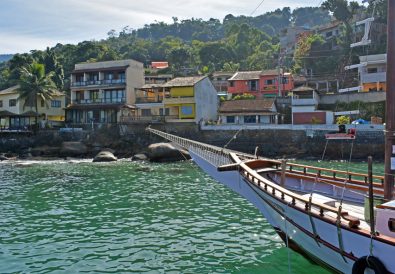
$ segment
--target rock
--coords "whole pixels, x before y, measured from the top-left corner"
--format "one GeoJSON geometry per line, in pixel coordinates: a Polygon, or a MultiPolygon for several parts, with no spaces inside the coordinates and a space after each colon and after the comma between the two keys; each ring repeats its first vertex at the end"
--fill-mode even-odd
{"type": "Polygon", "coordinates": [[[0,155],[0,161],[8,160],[8,158],[6,156],[2,155],[0,155]]]}
{"type": "Polygon", "coordinates": [[[115,153],[115,150],[110,148],[104,148],[102,149],[101,150],[101,151],[105,151],[110,152],[113,154],[115,153]]]}
{"type": "Polygon", "coordinates": [[[184,150],[180,149],[178,149],[170,143],[157,143],[155,144],[151,144],[148,148],[150,161],[157,162],[164,162],[179,161],[187,159],[190,159],[190,156],[188,152],[184,150]]]}
{"type": "Polygon", "coordinates": [[[132,156],[131,160],[134,161],[143,161],[148,160],[148,158],[146,154],[140,153],[142,154],[136,154],[132,156]]]}
{"type": "Polygon", "coordinates": [[[93,162],[106,162],[117,161],[117,158],[111,152],[107,151],[101,151],[94,157],[93,162]]]}
{"type": "Polygon", "coordinates": [[[44,146],[36,147],[32,149],[30,149],[31,154],[34,156],[58,156],[60,148],[58,147],[54,147],[46,146],[46,145],[44,146]]]}
{"type": "Polygon", "coordinates": [[[81,142],[63,142],[61,145],[60,154],[65,157],[82,156],[86,155],[86,154],[88,150],[86,145],[81,142]]]}

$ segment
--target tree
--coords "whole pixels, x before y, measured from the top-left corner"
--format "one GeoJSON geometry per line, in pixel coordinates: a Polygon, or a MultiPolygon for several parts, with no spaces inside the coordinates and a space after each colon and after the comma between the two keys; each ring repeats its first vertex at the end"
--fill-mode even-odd
{"type": "Polygon", "coordinates": [[[18,91],[19,95],[18,100],[24,100],[23,109],[27,106],[32,108],[34,107],[36,111],[36,125],[38,125],[38,100],[42,100],[48,107],[48,101],[52,99],[54,95],[56,90],[56,86],[52,79],[54,73],[52,72],[45,74],[45,65],[37,63],[33,63],[28,65],[21,68],[18,91]]]}

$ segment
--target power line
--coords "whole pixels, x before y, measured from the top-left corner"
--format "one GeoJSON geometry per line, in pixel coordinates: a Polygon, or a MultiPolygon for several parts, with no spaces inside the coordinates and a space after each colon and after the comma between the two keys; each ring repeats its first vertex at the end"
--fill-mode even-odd
{"type": "Polygon", "coordinates": [[[256,11],[262,4],[265,0],[262,0],[256,8],[251,12],[250,16],[252,16],[256,11]]]}

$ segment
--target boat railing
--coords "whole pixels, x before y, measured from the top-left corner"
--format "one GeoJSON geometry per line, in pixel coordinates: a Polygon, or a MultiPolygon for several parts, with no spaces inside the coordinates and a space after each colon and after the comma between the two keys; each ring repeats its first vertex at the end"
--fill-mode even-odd
{"type": "Polygon", "coordinates": [[[336,214],[338,220],[342,220],[350,227],[357,228],[359,225],[359,219],[348,215],[348,212],[342,210],[337,207],[333,207],[325,204],[315,202],[310,199],[297,194],[286,189],[274,183],[258,174],[255,170],[251,168],[245,163],[241,161],[236,154],[232,153],[230,154],[234,161],[240,165],[240,174],[248,181],[252,183],[257,187],[275,197],[280,199],[289,204],[293,206],[297,206],[297,202],[304,204],[304,210],[309,211],[314,214],[311,210],[313,208],[317,209],[317,214],[321,217],[323,217],[332,218],[324,213],[329,212],[336,214]]]}
{"type": "MultiPolygon", "coordinates": [[[[294,173],[303,175],[316,177],[319,179],[331,180],[340,181],[362,185],[368,185],[368,175],[366,174],[348,171],[330,169],[326,168],[310,166],[301,164],[287,163],[287,171],[294,173]]],[[[384,176],[373,175],[373,182],[375,187],[382,187],[384,180],[384,176]]]]}

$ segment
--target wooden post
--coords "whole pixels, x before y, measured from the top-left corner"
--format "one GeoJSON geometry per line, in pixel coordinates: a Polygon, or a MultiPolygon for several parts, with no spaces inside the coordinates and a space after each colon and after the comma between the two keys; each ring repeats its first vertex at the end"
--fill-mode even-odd
{"type": "Polygon", "coordinates": [[[372,163],[372,156],[369,156],[368,159],[368,172],[369,192],[369,218],[371,231],[371,235],[374,235],[375,233],[375,227],[374,208],[373,188],[373,182],[372,163]]]}
{"type": "Polygon", "coordinates": [[[280,185],[283,187],[285,184],[285,179],[286,165],[286,161],[287,160],[283,159],[281,161],[281,178],[280,185]]]}
{"type": "Polygon", "coordinates": [[[386,84],[386,114],[385,147],[385,169],[384,192],[384,199],[388,201],[392,199],[392,195],[394,184],[394,176],[391,168],[392,148],[395,143],[395,70],[395,0],[389,0],[387,11],[388,12],[387,19],[387,61],[386,84]]]}

